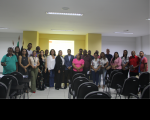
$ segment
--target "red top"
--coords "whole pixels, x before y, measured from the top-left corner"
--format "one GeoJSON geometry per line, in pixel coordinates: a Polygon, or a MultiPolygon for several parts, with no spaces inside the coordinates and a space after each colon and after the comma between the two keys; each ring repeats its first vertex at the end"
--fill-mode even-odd
{"type": "Polygon", "coordinates": [[[148,62],[147,62],[147,58],[145,57],[143,59],[142,58],[140,60],[141,61],[140,70],[141,72],[144,72],[145,64],[147,64],[147,67],[145,72],[147,72],[148,71],[148,62]],[[142,60],[142,61],[141,61],[142,60]]]}
{"type": "MultiPolygon", "coordinates": [[[[139,65],[140,60],[138,56],[135,55],[135,57],[131,56],[129,59],[129,63],[130,67],[132,64],[135,68],[138,64],[139,65]]],[[[130,70],[130,72],[138,73],[138,68],[140,67],[138,67],[133,71],[130,70]]]]}

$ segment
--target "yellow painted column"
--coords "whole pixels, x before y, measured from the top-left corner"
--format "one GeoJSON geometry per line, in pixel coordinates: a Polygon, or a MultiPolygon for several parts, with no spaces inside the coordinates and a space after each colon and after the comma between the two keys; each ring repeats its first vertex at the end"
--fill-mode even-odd
{"type": "Polygon", "coordinates": [[[23,34],[24,46],[22,47],[27,48],[28,44],[31,43],[32,43],[32,50],[36,50],[36,47],[39,46],[39,33],[36,31],[23,31],[23,34]]]}
{"type": "Polygon", "coordinates": [[[86,36],[86,48],[87,50],[91,50],[91,54],[93,55],[96,50],[100,51],[98,52],[101,53],[102,45],[102,38],[101,34],[96,34],[88,33],[86,36]]]}

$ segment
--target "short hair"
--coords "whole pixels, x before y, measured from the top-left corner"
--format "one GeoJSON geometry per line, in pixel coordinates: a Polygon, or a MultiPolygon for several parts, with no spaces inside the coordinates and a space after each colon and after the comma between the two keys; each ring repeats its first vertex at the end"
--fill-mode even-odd
{"type": "Polygon", "coordinates": [[[82,50],[83,52],[83,49],[79,49],[79,51],[82,50]]]}
{"type": "Polygon", "coordinates": [[[97,53],[95,52],[94,55],[98,54],[97,55],[99,54],[97,53]]]}
{"type": "Polygon", "coordinates": [[[69,51],[70,50],[71,52],[71,49],[66,50],[69,51]]]}
{"type": "Polygon", "coordinates": [[[51,52],[53,50],[54,52],[54,56],[56,56],[56,53],[54,49],[53,49],[50,50],[50,55],[52,55],[51,52]]]}
{"type": "Polygon", "coordinates": [[[31,43],[29,43],[28,46],[33,44],[31,43]]]}
{"type": "Polygon", "coordinates": [[[139,51],[142,52],[144,55],[144,52],[143,51],[139,51]]]}
{"type": "Polygon", "coordinates": [[[11,47],[9,47],[7,51],[10,49],[13,51],[13,48],[11,47]]]}

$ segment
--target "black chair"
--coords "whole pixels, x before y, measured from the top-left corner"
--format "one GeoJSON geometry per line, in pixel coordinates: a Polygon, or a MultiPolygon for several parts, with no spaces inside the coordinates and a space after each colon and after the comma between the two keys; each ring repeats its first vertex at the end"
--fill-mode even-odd
{"type": "Polygon", "coordinates": [[[95,92],[91,92],[86,95],[84,99],[111,99],[111,95],[105,92],[93,91],[95,92]]]}
{"type": "Polygon", "coordinates": [[[82,83],[79,87],[77,93],[77,99],[84,99],[87,94],[94,91],[98,91],[98,87],[93,83],[89,82],[84,82],[86,83],[82,83]]]}
{"type": "Polygon", "coordinates": [[[73,95],[72,89],[72,85],[75,78],[80,77],[85,77],[85,75],[81,73],[77,73],[73,75],[72,80],[73,81],[69,81],[69,87],[68,98],[71,99],[71,95],[73,95]]]}
{"type": "Polygon", "coordinates": [[[150,85],[149,85],[145,87],[140,98],[136,95],[132,93],[130,94],[128,98],[130,98],[130,96],[133,96],[137,98],[138,99],[150,99],[150,85]]]}
{"type": "Polygon", "coordinates": [[[7,87],[4,83],[0,82],[0,99],[7,99],[7,87]]]}
{"type": "Polygon", "coordinates": [[[118,72],[114,74],[112,78],[111,83],[108,83],[108,88],[111,89],[109,88],[114,89],[117,91],[118,86],[116,85],[118,84],[122,86],[123,86],[125,79],[124,74],[122,72],[118,72]]]}
{"type": "Polygon", "coordinates": [[[0,82],[6,83],[7,84],[11,79],[12,81],[12,83],[10,93],[10,97],[11,97],[15,96],[15,99],[19,94],[21,99],[21,97],[23,93],[24,85],[19,85],[18,82],[17,78],[11,75],[5,75],[7,76],[3,76],[0,80],[0,82]]]}
{"type": "Polygon", "coordinates": [[[118,87],[116,95],[116,99],[118,94],[119,94],[121,100],[121,95],[125,96],[126,99],[126,96],[130,96],[131,93],[137,95],[138,95],[139,80],[139,79],[135,77],[131,77],[127,79],[126,79],[122,88],[121,84],[120,86],[119,84],[117,85],[118,87]]]}
{"type": "Polygon", "coordinates": [[[89,80],[85,77],[80,77],[76,78],[73,82],[72,87],[73,95],[73,99],[75,99],[77,95],[77,92],[79,87],[82,83],[89,82],[89,80]]]}
{"type": "MultiPolygon", "coordinates": [[[[29,90],[28,89],[28,85],[30,81],[31,80],[26,78],[24,79],[22,74],[19,72],[14,72],[10,74],[14,76],[17,78],[19,85],[24,85],[24,93],[26,92],[27,90],[27,96],[29,100],[29,93],[28,95],[29,90]]],[[[24,98],[25,98],[25,94],[24,94],[24,98]]]]}
{"type": "Polygon", "coordinates": [[[150,80],[150,73],[146,72],[144,72],[140,74],[139,79],[139,89],[140,87],[139,92],[141,91],[141,95],[143,90],[148,84],[149,86],[150,80]]]}

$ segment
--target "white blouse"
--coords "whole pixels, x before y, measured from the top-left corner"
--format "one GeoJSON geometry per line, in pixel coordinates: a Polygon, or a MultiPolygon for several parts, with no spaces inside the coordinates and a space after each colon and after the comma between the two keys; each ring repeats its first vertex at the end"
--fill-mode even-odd
{"type": "Polygon", "coordinates": [[[33,66],[37,66],[39,59],[38,57],[30,57],[31,65],[33,66]]]}
{"type": "Polygon", "coordinates": [[[47,57],[47,66],[48,70],[54,70],[56,62],[56,60],[55,62],[56,56],[54,60],[53,57],[51,55],[47,57]]]}
{"type": "Polygon", "coordinates": [[[103,68],[104,66],[107,62],[109,62],[107,58],[103,59],[102,57],[100,60],[100,62],[103,68]]]}
{"type": "Polygon", "coordinates": [[[62,61],[62,65],[64,65],[65,61],[63,57],[61,57],[62,61]]]}

